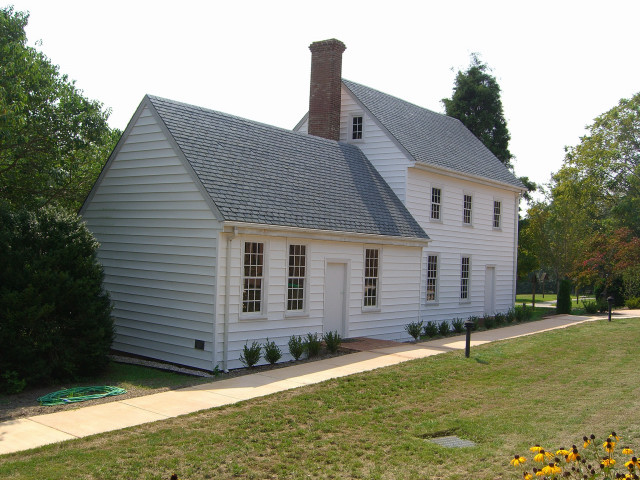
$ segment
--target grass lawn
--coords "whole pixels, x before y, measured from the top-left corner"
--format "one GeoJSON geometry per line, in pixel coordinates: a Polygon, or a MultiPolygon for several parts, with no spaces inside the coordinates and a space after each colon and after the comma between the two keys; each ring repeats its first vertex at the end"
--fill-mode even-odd
{"type": "MultiPolygon", "coordinates": [[[[556,302],[558,296],[554,293],[546,293],[543,299],[540,291],[536,295],[536,306],[541,302],[556,302]]],[[[522,303],[526,303],[527,305],[531,305],[532,301],[532,294],[516,294],[516,305],[522,305],[522,303]]],[[[575,307],[583,307],[582,302],[584,298],[580,296],[580,300],[576,302],[575,296],[572,296],[572,305],[575,307]]],[[[587,301],[592,300],[596,300],[592,297],[587,299],[587,301]]]]}
{"type": "Polygon", "coordinates": [[[614,429],[624,439],[620,442],[640,450],[640,385],[638,378],[639,319],[617,319],[613,322],[600,321],[473,348],[471,359],[464,359],[464,352],[452,352],[186,416],[0,457],[0,478],[22,479],[103,478],[168,479],[175,471],[180,479],[267,478],[481,479],[522,478],[508,463],[514,452],[531,456],[527,448],[537,442],[549,449],[572,445],[591,432],[601,438],[614,429]],[[428,442],[425,438],[451,433],[478,443],[474,448],[447,449],[428,442]]]}

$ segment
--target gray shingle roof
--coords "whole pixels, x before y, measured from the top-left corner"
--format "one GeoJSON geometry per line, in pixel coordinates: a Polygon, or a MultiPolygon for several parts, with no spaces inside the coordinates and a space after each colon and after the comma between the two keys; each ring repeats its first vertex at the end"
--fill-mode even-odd
{"type": "Polygon", "coordinates": [[[422,239],[429,238],[358,147],[290,131],[202,108],[152,96],[147,96],[225,220],[252,223],[422,239]]]}
{"type": "Polygon", "coordinates": [[[418,162],[480,177],[521,188],[525,187],[458,119],[434,112],[365,86],[343,79],[343,83],[353,94],[406,150],[418,162]]]}

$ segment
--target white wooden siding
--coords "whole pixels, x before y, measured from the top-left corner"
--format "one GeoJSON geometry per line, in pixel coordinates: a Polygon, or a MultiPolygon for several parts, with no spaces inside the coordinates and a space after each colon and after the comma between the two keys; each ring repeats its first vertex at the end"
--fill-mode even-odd
{"type": "Polygon", "coordinates": [[[215,311],[215,277],[220,226],[207,203],[151,113],[146,108],[141,114],[106,172],[83,213],[85,221],[100,243],[98,257],[105,269],[105,287],[110,292],[114,307],[113,314],[116,326],[114,349],[205,369],[213,369],[213,323],[215,311]],[[205,350],[196,350],[193,344],[196,339],[205,341],[205,350]]]}
{"type": "MultiPolygon", "coordinates": [[[[379,248],[381,253],[380,274],[379,310],[371,312],[363,311],[363,287],[364,243],[327,241],[278,237],[265,237],[241,235],[232,239],[231,250],[229,329],[229,369],[243,366],[239,360],[243,345],[255,341],[262,343],[268,338],[276,342],[284,353],[283,360],[290,360],[287,343],[291,335],[303,336],[309,333],[323,334],[325,274],[326,262],[347,262],[347,337],[367,336],[375,338],[409,340],[404,328],[407,323],[417,320],[419,307],[420,263],[422,249],[418,247],[367,245],[368,248],[379,248]],[[264,242],[265,246],[266,284],[262,294],[267,307],[258,318],[245,317],[240,313],[242,302],[242,260],[241,249],[244,241],[264,242]],[[304,314],[286,313],[287,244],[307,245],[307,286],[306,299],[308,303],[304,314]]],[[[220,251],[216,330],[218,334],[216,350],[218,364],[222,361],[225,289],[225,247],[220,251]]]]}
{"type": "Polygon", "coordinates": [[[433,240],[423,252],[421,297],[422,307],[422,319],[438,321],[456,318],[466,318],[471,315],[484,315],[484,290],[485,270],[487,266],[495,266],[495,310],[504,312],[513,306],[514,221],[518,207],[513,192],[441,175],[429,173],[413,168],[408,168],[408,179],[407,208],[433,240]],[[438,302],[426,304],[426,258],[430,253],[439,255],[438,302]],[[469,302],[460,303],[461,258],[464,254],[471,257],[471,266],[469,302]],[[442,188],[442,221],[430,221],[430,194],[432,185],[442,188]],[[463,225],[463,198],[465,194],[472,195],[472,226],[463,225]],[[502,213],[501,230],[493,229],[493,199],[502,200],[502,213]]]}

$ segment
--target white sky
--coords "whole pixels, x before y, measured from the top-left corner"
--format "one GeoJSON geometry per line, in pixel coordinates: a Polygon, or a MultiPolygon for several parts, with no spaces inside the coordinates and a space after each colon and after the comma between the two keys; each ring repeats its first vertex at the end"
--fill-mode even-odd
{"type": "Polygon", "coordinates": [[[512,137],[509,149],[516,155],[515,174],[526,175],[538,183],[546,183],[562,163],[565,145],[575,145],[594,118],[640,90],[639,32],[640,0],[554,1],[386,1],[373,0],[259,1],[127,1],[13,0],[15,10],[31,12],[27,33],[31,45],[42,39],[40,49],[90,97],[112,109],[110,124],[123,130],[146,92],[290,129],[307,112],[310,68],[310,42],[337,37],[347,45],[343,58],[343,77],[442,113],[441,99],[451,96],[455,73],[468,67],[470,52],[479,52],[501,85],[504,111],[512,137]]]}

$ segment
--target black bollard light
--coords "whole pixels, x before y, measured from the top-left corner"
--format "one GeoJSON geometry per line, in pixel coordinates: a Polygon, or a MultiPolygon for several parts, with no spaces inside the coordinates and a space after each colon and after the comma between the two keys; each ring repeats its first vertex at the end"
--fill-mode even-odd
{"type": "Polygon", "coordinates": [[[465,353],[465,357],[469,359],[470,353],[470,348],[471,330],[472,330],[474,326],[474,322],[470,320],[467,320],[464,325],[466,329],[466,336],[465,353]]]}
{"type": "Polygon", "coordinates": [[[614,302],[614,298],[613,296],[609,296],[607,299],[608,305],[608,321],[611,322],[612,308],[614,302]]]}

